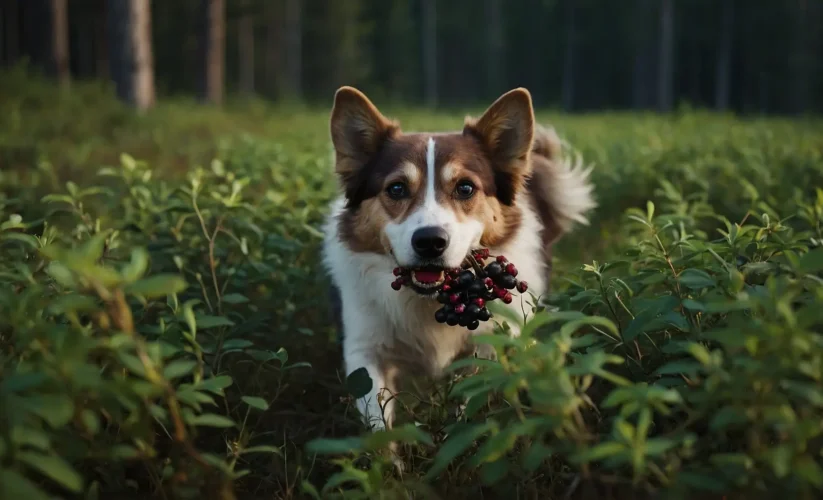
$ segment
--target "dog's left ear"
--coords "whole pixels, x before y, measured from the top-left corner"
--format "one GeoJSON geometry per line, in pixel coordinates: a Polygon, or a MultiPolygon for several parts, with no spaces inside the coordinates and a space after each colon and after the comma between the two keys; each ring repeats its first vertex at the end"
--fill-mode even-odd
{"type": "Polygon", "coordinates": [[[535,122],[532,100],[529,91],[524,88],[517,88],[502,95],[487,109],[479,119],[475,120],[467,118],[465,123],[464,134],[471,134],[480,139],[486,148],[496,168],[505,171],[511,171],[528,168],[528,157],[531,151],[533,142],[535,122]]]}

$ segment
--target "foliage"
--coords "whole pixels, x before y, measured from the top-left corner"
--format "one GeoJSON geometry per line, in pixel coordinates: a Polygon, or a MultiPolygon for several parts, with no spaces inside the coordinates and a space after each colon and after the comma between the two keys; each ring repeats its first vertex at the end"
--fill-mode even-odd
{"type": "MultiPolygon", "coordinates": [[[[81,103],[20,87],[0,113],[0,155],[0,498],[90,498],[128,493],[171,497],[365,498],[498,496],[514,488],[524,497],[760,497],[779,492],[799,498],[819,497],[821,486],[823,340],[823,188],[819,122],[744,121],[692,112],[675,118],[611,115],[550,118],[594,166],[600,207],[591,227],[577,232],[557,248],[552,294],[534,301],[535,313],[516,340],[497,333],[478,339],[496,349],[498,361],[470,359],[454,363],[454,378],[402,394],[400,422],[393,432],[363,434],[340,371],[340,353],[326,312],[325,278],[319,266],[320,223],[333,192],[324,112],[282,118],[267,108],[220,112],[194,110],[178,102],[136,119],[111,102],[77,118],[79,131],[69,126],[81,103]],[[386,450],[390,441],[398,441],[406,472],[398,475],[386,450]],[[111,117],[121,116],[117,130],[111,130],[111,117]]],[[[409,128],[458,126],[462,117],[397,110],[409,128]]],[[[499,314],[500,328],[523,319],[499,314]]],[[[365,381],[348,381],[352,391],[365,381]]]]}

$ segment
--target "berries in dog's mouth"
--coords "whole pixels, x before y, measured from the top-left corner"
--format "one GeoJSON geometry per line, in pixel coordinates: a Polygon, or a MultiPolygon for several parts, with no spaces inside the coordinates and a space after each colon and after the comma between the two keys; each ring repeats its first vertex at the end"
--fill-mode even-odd
{"type": "Polygon", "coordinates": [[[396,278],[390,285],[395,290],[399,290],[404,286],[412,286],[418,293],[435,294],[438,301],[443,306],[435,312],[435,321],[453,326],[459,325],[470,330],[477,330],[481,321],[487,321],[493,316],[486,306],[488,302],[498,299],[507,304],[513,302],[512,289],[522,294],[528,290],[528,283],[516,278],[518,271],[515,265],[507,260],[505,256],[497,255],[488,265],[484,262],[492,257],[488,249],[478,249],[471,252],[458,269],[420,268],[395,268],[393,273],[396,278]]]}

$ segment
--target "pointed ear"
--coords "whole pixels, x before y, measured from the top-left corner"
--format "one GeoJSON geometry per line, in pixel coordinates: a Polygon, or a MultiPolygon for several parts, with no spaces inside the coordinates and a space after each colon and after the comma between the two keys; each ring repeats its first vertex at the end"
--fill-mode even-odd
{"type": "Polygon", "coordinates": [[[504,170],[517,169],[528,166],[528,158],[533,142],[535,121],[531,97],[529,91],[524,88],[517,88],[502,95],[487,109],[479,119],[475,120],[467,118],[463,132],[473,135],[481,140],[497,168],[504,170]]]}
{"type": "Polygon", "coordinates": [[[382,115],[373,103],[360,91],[352,87],[345,86],[338,89],[335,95],[330,121],[331,139],[336,152],[337,162],[336,169],[338,173],[346,177],[364,165],[375,154],[379,151],[384,141],[399,132],[399,126],[382,115]]]}

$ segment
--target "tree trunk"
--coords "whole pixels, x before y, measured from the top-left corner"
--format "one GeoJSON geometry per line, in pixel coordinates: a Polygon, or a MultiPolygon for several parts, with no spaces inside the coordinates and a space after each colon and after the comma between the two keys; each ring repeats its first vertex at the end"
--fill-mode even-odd
{"type": "Polygon", "coordinates": [[[202,20],[201,43],[202,79],[201,100],[218,105],[222,104],[224,95],[225,61],[225,0],[202,0],[201,9],[202,20]]]}
{"type": "Polygon", "coordinates": [[[16,0],[6,1],[4,6],[5,20],[4,34],[5,36],[5,50],[6,60],[9,65],[15,64],[20,56],[20,48],[19,27],[21,22],[18,1],[16,0]]]}
{"type": "Polygon", "coordinates": [[[303,39],[303,28],[302,24],[303,10],[302,0],[286,0],[283,30],[283,46],[285,50],[283,54],[283,69],[285,73],[282,77],[281,94],[290,99],[301,100],[303,87],[302,77],[303,39]]]}
{"type": "Polygon", "coordinates": [[[811,71],[813,57],[810,53],[809,6],[809,0],[793,0],[790,4],[792,23],[791,53],[788,54],[790,77],[790,88],[789,111],[794,114],[801,114],[807,111],[810,100],[812,76],[811,71]]]}
{"type": "Polygon", "coordinates": [[[572,111],[574,104],[575,66],[576,44],[576,4],[575,0],[566,0],[566,17],[565,21],[566,27],[566,44],[564,58],[562,92],[562,101],[564,110],[568,112],[572,111]]]}
{"type": "Polygon", "coordinates": [[[427,105],[431,107],[436,107],[438,100],[438,76],[437,71],[438,67],[437,54],[437,25],[436,0],[422,0],[422,42],[423,62],[424,84],[424,98],[427,105]]]}
{"type": "Polygon", "coordinates": [[[504,22],[502,12],[503,12],[501,0],[485,0],[484,4],[485,12],[486,24],[488,28],[487,37],[487,73],[488,97],[493,98],[503,91],[504,79],[505,74],[503,57],[504,45],[504,22]]]}
{"type": "Polygon", "coordinates": [[[67,0],[51,0],[52,56],[52,63],[55,76],[61,86],[66,87],[70,86],[71,76],[69,62],[69,35],[68,12],[67,0]]]}
{"type": "Polygon", "coordinates": [[[141,111],[151,108],[155,103],[154,68],[151,33],[151,21],[150,0],[109,0],[107,12],[111,53],[110,66],[118,97],[141,111]]]}
{"type": "Polygon", "coordinates": [[[263,84],[266,94],[272,96],[278,96],[280,74],[280,69],[283,65],[282,50],[282,9],[279,3],[271,2],[267,2],[264,8],[265,38],[265,44],[263,54],[264,58],[262,72],[263,70],[263,84]]]}
{"type": "Polygon", "coordinates": [[[633,18],[633,48],[634,52],[632,74],[632,108],[637,109],[647,109],[654,105],[653,90],[655,54],[654,56],[655,36],[648,27],[653,23],[653,0],[635,0],[633,18]]]}
{"type": "Polygon", "coordinates": [[[717,62],[715,88],[715,107],[719,110],[726,110],[729,106],[731,66],[734,22],[734,0],[723,0],[723,5],[722,22],[717,62]]]}
{"type": "Polygon", "coordinates": [[[108,5],[107,0],[99,0],[96,3],[98,9],[94,15],[94,46],[95,68],[96,75],[100,79],[106,79],[111,72],[109,61],[109,49],[106,34],[106,20],[108,5]]]}
{"type": "Polygon", "coordinates": [[[238,22],[238,26],[239,74],[239,87],[241,92],[247,95],[252,95],[255,91],[255,48],[254,25],[254,18],[252,13],[248,11],[250,6],[247,1],[245,5],[247,11],[242,14],[238,22]]]}
{"type": "Polygon", "coordinates": [[[659,50],[658,83],[658,109],[662,112],[672,111],[673,103],[674,37],[674,0],[661,0],[660,25],[660,29],[661,37],[659,50]]]}

